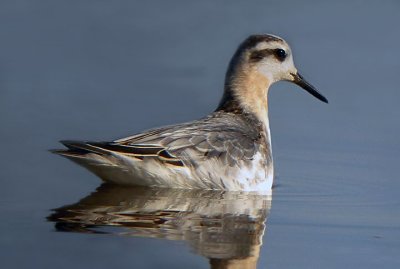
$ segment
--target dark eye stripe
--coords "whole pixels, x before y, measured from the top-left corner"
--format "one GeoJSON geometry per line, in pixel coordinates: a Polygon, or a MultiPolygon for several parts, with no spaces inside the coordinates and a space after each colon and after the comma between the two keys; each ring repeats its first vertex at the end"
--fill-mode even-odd
{"type": "Polygon", "coordinates": [[[261,60],[267,56],[268,56],[274,53],[275,52],[271,49],[265,49],[263,50],[255,51],[250,54],[250,60],[253,62],[257,62],[261,60]]]}

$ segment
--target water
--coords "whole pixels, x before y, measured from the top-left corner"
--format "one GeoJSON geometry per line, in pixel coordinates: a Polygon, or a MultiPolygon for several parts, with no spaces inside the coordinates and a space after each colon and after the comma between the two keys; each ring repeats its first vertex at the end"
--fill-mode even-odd
{"type": "Polygon", "coordinates": [[[3,0],[0,4],[0,138],[2,142],[0,177],[3,183],[0,189],[0,259],[3,268],[206,268],[256,268],[295,268],[400,268],[400,180],[398,175],[400,119],[398,80],[400,39],[398,33],[400,4],[395,1],[336,1],[332,3],[283,1],[211,2],[149,1],[145,3],[126,1],[39,1],[3,0]],[[215,108],[219,100],[226,66],[237,44],[249,33],[270,32],[284,36],[292,46],[299,71],[329,99],[330,105],[323,104],[293,85],[284,82],[274,85],[269,98],[276,181],[272,197],[217,192],[125,189],[102,186],[97,178],[73,163],[48,153],[47,149],[60,147],[57,141],[61,139],[105,140],[118,138],[152,127],[199,118],[215,108]]]}
{"type": "Polygon", "coordinates": [[[74,204],[57,209],[47,219],[56,223],[55,227],[58,231],[79,232],[91,234],[106,234],[185,241],[191,251],[208,259],[213,268],[222,268],[226,263],[239,267],[255,268],[259,255],[262,238],[265,228],[265,221],[271,206],[271,196],[266,196],[234,192],[195,190],[191,191],[185,190],[133,188],[109,186],[103,185],[94,193],[74,204]]]}

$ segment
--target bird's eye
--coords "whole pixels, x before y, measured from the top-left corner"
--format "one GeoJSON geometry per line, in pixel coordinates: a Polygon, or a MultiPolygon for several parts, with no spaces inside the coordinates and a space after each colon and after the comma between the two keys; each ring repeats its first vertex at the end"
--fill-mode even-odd
{"type": "Polygon", "coordinates": [[[281,49],[276,49],[275,52],[275,54],[278,60],[283,61],[284,61],[287,55],[285,50],[281,49]]]}

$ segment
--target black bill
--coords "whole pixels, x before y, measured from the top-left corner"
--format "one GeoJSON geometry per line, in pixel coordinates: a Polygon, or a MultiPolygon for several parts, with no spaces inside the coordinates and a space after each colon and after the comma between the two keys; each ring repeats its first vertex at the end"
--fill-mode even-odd
{"type": "Polygon", "coordinates": [[[292,74],[293,78],[293,81],[291,81],[301,87],[315,97],[323,102],[328,103],[328,100],[321,94],[309,83],[298,73],[294,74],[292,74]]]}

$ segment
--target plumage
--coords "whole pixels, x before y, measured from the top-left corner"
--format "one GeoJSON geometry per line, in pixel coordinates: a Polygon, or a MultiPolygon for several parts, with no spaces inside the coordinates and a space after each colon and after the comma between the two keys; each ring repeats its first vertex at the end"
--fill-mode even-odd
{"type": "Polygon", "coordinates": [[[107,182],[122,184],[179,188],[195,188],[258,191],[267,191],[272,188],[273,176],[273,166],[269,125],[267,95],[270,84],[280,80],[290,80],[302,86],[308,91],[322,100],[321,95],[297,73],[292,60],[289,47],[283,39],[270,35],[254,35],[245,40],[239,47],[231,61],[227,72],[223,97],[216,111],[204,118],[186,123],[157,128],[125,138],[109,142],[69,141],[60,141],[69,149],[53,151],[84,166],[107,182]],[[279,58],[274,56],[275,50],[280,50],[279,58]],[[290,55],[289,59],[285,59],[286,55],[290,55]]]}
{"type": "MultiPolygon", "coordinates": [[[[163,167],[178,177],[188,173],[191,177],[183,184],[175,186],[192,188],[201,187],[212,189],[223,189],[235,183],[238,190],[240,188],[234,174],[239,173],[241,167],[250,167],[256,153],[261,152],[265,158],[265,162],[260,169],[266,169],[271,158],[266,135],[262,131],[260,122],[250,116],[221,112],[215,112],[207,117],[196,121],[155,129],[133,136],[109,142],[97,142],[61,141],[69,149],[65,151],[57,151],[57,153],[65,156],[81,164],[93,171],[106,181],[119,181],[118,174],[112,175],[112,179],[100,172],[101,167],[116,167],[125,171],[121,177],[136,177],[130,166],[142,166],[143,172],[153,179],[151,186],[161,186],[175,184],[166,182],[171,178],[163,178],[164,175],[152,173],[154,166],[163,167]],[[107,160],[109,162],[86,162],[85,159],[93,159],[93,155],[107,160]],[[206,172],[198,168],[204,166],[217,166],[206,172]],[[225,181],[228,176],[231,183],[225,181]]],[[[148,185],[146,179],[139,178],[134,180],[135,185],[148,185]]]]}

